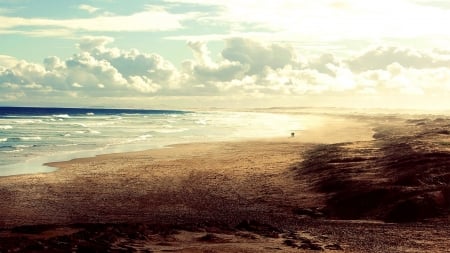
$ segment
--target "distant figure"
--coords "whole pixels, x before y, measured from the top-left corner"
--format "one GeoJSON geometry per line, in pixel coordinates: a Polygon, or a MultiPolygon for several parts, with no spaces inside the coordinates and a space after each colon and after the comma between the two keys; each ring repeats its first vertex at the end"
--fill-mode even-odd
{"type": "Polygon", "coordinates": [[[295,137],[295,132],[291,132],[291,137],[295,137]]]}

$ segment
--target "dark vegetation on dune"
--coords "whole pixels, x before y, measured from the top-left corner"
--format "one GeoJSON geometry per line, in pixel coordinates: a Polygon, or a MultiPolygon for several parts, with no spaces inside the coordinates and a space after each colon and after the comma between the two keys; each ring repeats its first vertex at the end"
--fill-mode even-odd
{"type": "Polygon", "coordinates": [[[0,236],[0,252],[78,252],[82,253],[89,252],[154,252],[146,249],[137,250],[134,246],[147,242],[151,243],[153,242],[164,241],[169,246],[178,240],[173,236],[179,234],[181,230],[192,232],[204,233],[204,235],[197,238],[197,242],[210,243],[226,243],[230,242],[214,233],[235,233],[239,236],[254,240],[259,236],[273,238],[277,238],[283,231],[270,225],[253,220],[244,220],[234,227],[226,226],[212,226],[196,224],[170,225],[153,224],[131,223],[99,223],[73,224],[68,226],[48,225],[40,225],[22,226],[11,229],[11,236],[0,236]],[[45,236],[45,233],[57,231],[62,228],[67,230],[66,235],[59,230],[60,235],[49,236],[45,236]]]}
{"type": "Polygon", "coordinates": [[[296,167],[299,177],[308,177],[312,183],[313,190],[327,194],[326,206],[323,211],[328,218],[347,219],[379,219],[392,222],[411,222],[448,215],[450,210],[450,120],[440,119],[433,120],[408,120],[400,127],[386,124],[375,129],[374,140],[365,142],[332,144],[333,145],[321,145],[308,152],[303,162],[296,167]]]}
{"type": "Polygon", "coordinates": [[[13,236],[7,237],[0,237],[0,252],[10,252],[9,249],[15,249],[20,252],[135,252],[137,251],[129,246],[129,242],[137,240],[147,240],[149,236],[157,235],[163,237],[168,237],[177,232],[175,227],[161,226],[155,225],[153,226],[141,224],[75,224],[67,228],[74,230],[66,235],[53,236],[49,238],[33,238],[32,235],[39,235],[45,232],[59,229],[57,225],[43,225],[25,226],[17,227],[12,230],[13,236]]]}

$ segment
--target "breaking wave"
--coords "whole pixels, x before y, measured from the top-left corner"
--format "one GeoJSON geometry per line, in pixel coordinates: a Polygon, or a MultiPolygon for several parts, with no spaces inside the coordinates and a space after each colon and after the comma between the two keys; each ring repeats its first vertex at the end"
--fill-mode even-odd
{"type": "Polygon", "coordinates": [[[51,115],[55,118],[64,118],[62,119],[66,118],[70,118],[71,117],[67,114],[57,114],[55,115],[51,115]]]}
{"type": "Polygon", "coordinates": [[[32,136],[28,137],[19,137],[18,139],[22,141],[35,141],[42,140],[42,138],[38,136],[32,136]]]}

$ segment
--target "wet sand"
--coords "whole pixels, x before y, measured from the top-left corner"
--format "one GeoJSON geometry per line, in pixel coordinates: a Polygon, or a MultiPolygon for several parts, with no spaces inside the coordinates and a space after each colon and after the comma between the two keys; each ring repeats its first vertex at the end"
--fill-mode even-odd
{"type": "Polygon", "coordinates": [[[237,142],[198,143],[175,145],[164,149],[105,155],[49,164],[60,169],[51,173],[0,178],[0,248],[0,252],[12,249],[57,252],[90,250],[100,252],[110,250],[160,252],[166,251],[185,252],[298,252],[314,250],[356,252],[447,252],[450,248],[449,208],[450,204],[450,152],[450,120],[436,117],[361,116],[345,118],[341,116],[310,130],[297,133],[295,138],[266,139],[237,142]]]}

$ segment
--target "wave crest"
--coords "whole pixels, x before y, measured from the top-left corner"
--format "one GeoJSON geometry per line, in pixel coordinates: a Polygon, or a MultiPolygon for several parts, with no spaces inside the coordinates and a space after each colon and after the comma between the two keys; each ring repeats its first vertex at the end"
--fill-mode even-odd
{"type": "Polygon", "coordinates": [[[3,153],[16,153],[21,152],[24,150],[22,149],[15,149],[11,150],[7,150],[1,151],[3,153]]]}
{"type": "Polygon", "coordinates": [[[31,136],[27,137],[19,137],[19,140],[26,141],[33,141],[42,140],[42,138],[38,136],[31,136]]]}
{"type": "Polygon", "coordinates": [[[55,115],[51,115],[55,118],[69,118],[71,117],[67,114],[59,114],[55,115]]]}

